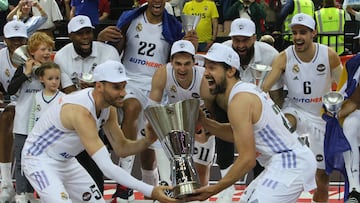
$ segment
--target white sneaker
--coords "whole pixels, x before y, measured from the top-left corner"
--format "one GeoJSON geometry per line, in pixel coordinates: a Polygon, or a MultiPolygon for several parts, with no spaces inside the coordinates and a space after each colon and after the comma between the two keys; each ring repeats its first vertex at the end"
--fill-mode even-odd
{"type": "Polygon", "coordinates": [[[235,191],[235,186],[233,185],[220,192],[217,196],[217,198],[216,203],[232,203],[233,196],[235,191]]]}
{"type": "Polygon", "coordinates": [[[15,191],[12,185],[3,185],[5,186],[1,186],[0,201],[0,203],[12,203],[14,199],[15,193],[15,191]]]}
{"type": "Polygon", "coordinates": [[[112,203],[128,203],[135,202],[135,198],[134,194],[130,196],[129,195],[128,199],[123,199],[118,197],[114,198],[113,199],[111,202],[112,203]]]}
{"type": "Polygon", "coordinates": [[[21,193],[21,194],[18,195],[17,193],[15,196],[15,202],[18,203],[28,203],[28,201],[25,193],[21,193]]]}

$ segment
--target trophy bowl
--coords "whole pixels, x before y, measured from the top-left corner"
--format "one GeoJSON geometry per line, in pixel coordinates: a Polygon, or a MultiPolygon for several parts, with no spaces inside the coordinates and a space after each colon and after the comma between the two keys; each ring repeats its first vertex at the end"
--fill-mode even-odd
{"type": "Polygon", "coordinates": [[[332,91],[325,94],[322,99],[324,105],[325,105],[326,110],[332,113],[337,113],[340,109],[344,100],[344,97],[342,93],[336,91],[332,91]]]}
{"type": "Polygon", "coordinates": [[[196,29],[196,27],[198,24],[200,20],[200,16],[191,15],[181,14],[181,19],[183,28],[185,32],[189,32],[188,31],[196,29]]]}
{"type": "Polygon", "coordinates": [[[254,83],[259,87],[261,87],[263,81],[267,75],[272,69],[272,67],[267,65],[257,64],[254,64],[250,65],[250,70],[252,75],[254,79],[254,83]]]}
{"type": "Polygon", "coordinates": [[[78,78],[78,79],[87,83],[93,83],[94,81],[93,74],[88,72],[89,73],[84,72],[86,73],[81,73],[79,77],[78,78]]]}
{"type": "Polygon", "coordinates": [[[198,117],[200,101],[197,99],[189,99],[167,105],[163,105],[159,104],[155,105],[151,105],[146,108],[144,112],[147,119],[152,126],[158,137],[164,151],[171,164],[170,168],[172,169],[171,176],[172,185],[174,186],[173,193],[175,198],[181,199],[194,194],[195,189],[200,187],[199,177],[192,158],[194,154],[195,129],[195,125],[198,117]]]}
{"type": "Polygon", "coordinates": [[[12,62],[16,64],[14,65],[20,66],[24,64],[30,56],[28,50],[28,45],[22,45],[16,49],[11,57],[12,62]]]}

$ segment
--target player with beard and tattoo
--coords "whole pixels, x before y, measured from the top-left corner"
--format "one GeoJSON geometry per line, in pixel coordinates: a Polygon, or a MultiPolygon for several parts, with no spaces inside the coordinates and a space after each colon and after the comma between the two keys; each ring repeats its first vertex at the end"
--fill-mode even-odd
{"type": "Polygon", "coordinates": [[[277,105],[260,88],[253,84],[241,81],[240,76],[240,63],[238,55],[232,48],[222,44],[214,43],[206,55],[202,55],[205,59],[205,69],[204,76],[208,82],[207,86],[212,94],[219,94],[224,95],[218,99],[227,104],[226,109],[230,123],[220,123],[207,117],[200,111],[198,120],[203,126],[207,130],[212,134],[230,142],[234,142],[239,154],[234,163],[225,176],[215,184],[203,187],[194,191],[194,196],[188,197],[187,201],[196,200],[203,201],[227,188],[246,175],[256,164],[256,159],[262,163],[265,168],[256,179],[251,182],[242,195],[240,199],[240,203],[263,203],[267,202],[276,203],[295,203],[303,191],[309,191],[315,188],[315,180],[316,162],[310,149],[299,139],[296,132],[291,132],[288,127],[289,123],[277,105]]]}
{"type": "MultiPolygon", "coordinates": [[[[293,36],[293,45],[281,52],[273,62],[272,69],[266,78],[263,84],[263,90],[267,92],[271,91],[272,86],[282,77],[288,93],[282,108],[285,115],[299,135],[308,134],[309,143],[317,162],[317,167],[316,178],[317,188],[313,196],[313,202],[328,202],[328,191],[329,177],[325,170],[324,147],[325,122],[322,118],[320,113],[323,105],[322,98],[327,92],[331,91],[332,82],[338,82],[340,77],[342,66],[340,59],[337,53],[327,46],[312,42],[316,35],[315,22],[311,16],[301,13],[295,15],[292,19],[290,26],[293,36]]],[[[277,94],[282,96],[283,87],[274,91],[281,92],[277,94]]],[[[275,103],[281,103],[284,98],[278,97],[281,100],[275,103]]]]}
{"type": "MultiPolygon", "coordinates": [[[[277,50],[271,46],[263,42],[256,41],[256,31],[255,24],[251,20],[244,18],[239,18],[232,21],[231,28],[229,35],[232,39],[222,43],[234,49],[240,58],[240,77],[242,81],[250,82],[254,83],[253,77],[250,71],[250,66],[255,64],[270,65],[278,54],[277,50]]],[[[228,122],[226,115],[223,111],[226,109],[227,104],[221,102],[222,94],[210,94],[209,89],[203,88],[200,96],[205,100],[205,105],[214,116],[217,121],[224,122],[228,122]]],[[[220,168],[221,175],[225,176],[234,159],[234,145],[216,137],[217,162],[220,168]]],[[[221,192],[218,197],[218,202],[232,202],[232,194],[234,191],[234,187],[231,187],[221,192]]],[[[262,168],[258,163],[254,170],[254,176],[256,177],[262,170],[262,168]]]]}
{"type": "MultiPolygon", "coordinates": [[[[68,24],[68,31],[71,42],[59,50],[55,55],[54,60],[60,67],[62,73],[61,76],[61,87],[63,92],[70,93],[80,89],[92,86],[93,84],[78,79],[84,73],[92,73],[96,66],[108,60],[120,61],[120,58],[116,49],[109,45],[100,42],[94,41],[94,30],[89,18],[87,16],[79,15],[70,20],[68,24]]],[[[77,156],[80,163],[86,168],[97,184],[102,194],[104,189],[104,180],[102,172],[88,154],[84,151],[77,156]]]]}

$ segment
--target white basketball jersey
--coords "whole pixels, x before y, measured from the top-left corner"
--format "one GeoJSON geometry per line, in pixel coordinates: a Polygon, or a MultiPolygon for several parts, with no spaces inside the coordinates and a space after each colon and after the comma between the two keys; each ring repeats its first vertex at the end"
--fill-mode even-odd
{"type": "Polygon", "coordinates": [[[128,82],[130,85],[138,87],[145,90],[151,90],[151,81],[152,77],[155,72],[162,64],[166,64],[169,59],[169,53],[171,45],[166,41],[162,34],[162,23],[156,24],[152,24],[147,21],[145,13],[144,13],[132,21],[126,33],[127,42],[122,61],[126,69],[126,74],[130,79],[128,82]]]}
{"type": "Polygon", "coordinates": [[[257,123],[253,125],[254,134],[255,138],[256,150],[260,153],[261,157],[262,164],[266,165],[271,157],[277,154],[282,154],[285,158],[281,161],[284,163],[278,163],[282,166],[285,166],[290,168],[296,166],[296,153],[292,150],[297,146],[301,146],[299,140],[297,139],[298,135],[289,131],[289,123],[283,114],[280,109],[270,98],[267,94],[263,92],[257,87],[254,84],[242,82],[239,82],[235,84],[230,93],[229,99],[229,103],[236,94],[242,92],[246,92],[254,94],[261,100],[262,110],[260,119],[257,123]]]}
{"type": "Polygon", "coordinates": [[[37,156],[43,153],[46,153],[53,158],[57,160],[64,160],[71,159],[85,149],[79,137],[75,131],[67,129],[63,126],[60,117],[60,113],[61,109],[64,104],[76,104],[84,107],[89,111],[96,122],[97,128],[98,129],[106,122],[109,116],[110,110],[109,108],[103,109],[99,117],[96,116],[96,112],[95,103],[92,94],[94,88],[89,88],[80,90],[70,94],[58,97],[41,116],[26,140],[24,148],[25,151],[28,155],[37,156]]]}
{"type": "Polygon", "coordinates": [[[305,111],[311,113],[316,116],[320,116],[320,111],[322,107],[322,96],[331,90],[331,85],[332,81],[331,76],[331,70],[329,62],[328,53],[328,47],[320,44],[316,44],[316,50],[315,54],[313,58],[310,62],[304,62],[297,56],[293,46],[288,47],[285,52],[286,52],[287,61],[284,76],[284,81],[288,89],[288,101],[294,104],[305,111]]]}
{"type": "Polygon", "coordinates": [[[184,100],[189,99],[195,98],[196,99],[200,99],[200,90],[202,78],[205,70],[203,67],[198,66],[194,66],[192,70],[193,70],[193,75],[192,82],[188,89],[185,89],[180,86],[176,79],[172,66],[169,62],[166,67],[167,75],[166,81],[166,85],[164,91],[164,95],[167,95],[169,103],[173,103],[184,100]]]}
{"type": "Polygon", "coordinates": [[[16,67],[13,66],[10,59],[9,52],[8,48],[6,47],[0,50],[0,82],[3,86],[5,90],[6,92],[8,87],[8,86],[16,70],[16,67]]]}
{"type": "Polygon", "coordinates": [[[35,96],[34,103],[35,106],[34,117],[35,122],[37,122],[46,109],[47,109],[52,102],[56,100],[60,97],[64,95],[66,95],[65,94],[58,90],[55,94],[50,97],[44,96],[43,91],[37,92],[35,96]]]}

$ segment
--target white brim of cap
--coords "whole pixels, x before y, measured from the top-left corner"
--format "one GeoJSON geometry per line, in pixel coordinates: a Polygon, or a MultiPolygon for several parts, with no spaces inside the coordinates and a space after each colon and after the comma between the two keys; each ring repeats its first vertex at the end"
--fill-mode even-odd
{"type": "Polygon", "coordinates": [[[255,33],[250,34],[252,33],[244,33],[230,32],[228,36],[232,37],[233,36],[241,36],[250,37],[254,35],[255,33]]]}
{"type": "Polygon", "coordinates": [[[353,39],[359,39],[360,38],[360,34],[357,36],[353,37],[353,39]]]}

